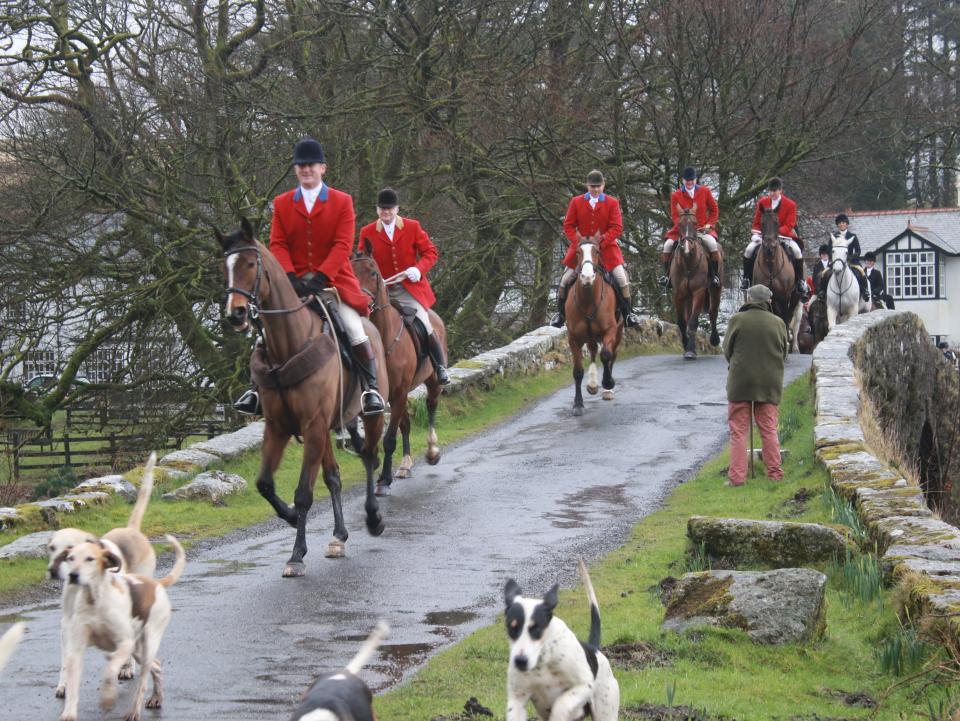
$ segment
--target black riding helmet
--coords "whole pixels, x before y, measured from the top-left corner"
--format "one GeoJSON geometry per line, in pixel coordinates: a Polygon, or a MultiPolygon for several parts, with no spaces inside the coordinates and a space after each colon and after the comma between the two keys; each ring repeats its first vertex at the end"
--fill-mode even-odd
{"type": "Polygon", "coordinates": [[[838,225],[842,222],[849,224],[850,222],[848,216],[845,214],[841,213],[836,216],[835,220],[835,224],[838,225]]]}

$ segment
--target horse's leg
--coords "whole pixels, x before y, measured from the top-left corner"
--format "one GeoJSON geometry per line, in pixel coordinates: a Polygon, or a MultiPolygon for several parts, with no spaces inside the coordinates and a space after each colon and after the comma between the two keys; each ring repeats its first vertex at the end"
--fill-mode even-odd
{"type": "MultiPolygon", "coordinates": [[[[334,519],[334,526],[333,537],[328,544],[325,556],[329,558],[341,557],[345,556],[345,543],[349,535],[346,529],[343,517],[341,492],[342,486],[339,472],[339,468],[333,453],[332,444],[327,443],[321,459],[323,470],[323,479],[330,495],[334,519]]],[[[365,432],[370,431],[365,426],[365,432]]]]}
{"type": "MultiPolygon", "coordinates": [[[[303,433],[304,444],[303,457],[298,484],[294,497],[294,505],[296,512],[296,534],[293,552],[281,575],[286,578],[303,576],[305,572],[303,557],[307,554],[306,535],[307,515],[312,505],[315,480],[322,459],[327,452],[332,456],[332,446],[329,430],[316,421],[303,433]]],[[[335,501],[339,504],[339,488],[335,501]]]]}
{"type": "Polygon", "coordinates": [[[686,303],[680,296],[679,283],[675,285],[674,300],[674,304],[678,329],[681,339],[682,346],[685,350],[687,343],[686,303]]]}
{"type": "Polygon", "coordinates": [[[800,352],[799,345],[799,339],[800,327],[802,319],[803,309],[802,303],[798,302],[794,307],[792,319],[792,341],[791,352],[798,353],[800,352]]]}
{"type": "Polygon", "coordinates": [[[700,289],[695,291],[690,303],[690,311],[686,325],[686,335],[683,358],[687,360],[694,360],[697,356],[697,348],[696,344],[699,319],[705,290],[700,289]]]}
{"type": "Polygon", "coordinates": [[[710,292],[710,309],[709,313],[711,330],[710,339],[711,346],[716,347],[720,345],[720,339],[717,327],[717,322],[720,300],[720,289],[712,289],[710,292]]]}
{"type": "Polygon", "coordinates": [[[436,414],[442,390],[442,386],[437,382],[435,376],[431,376],[426,382],[427,392],[426,405],[428,413],[428,425],[427,448],[425,455],[425,459],[429,465],[435,465],[440,461],[441,453],[438,436],[436,430],[436,414]]]}
{"type": "Polygon", "coordinates": [[[596,364],[596,358],[599,345],[595,342],[588,342],[587,345],[591,358],[590,365],[587,374],[587,392],[594,396],[598,391],[598,374],[596,364]]]}
{"type": "Polygon", "coordinates": [[[583,414],[583,399],[581,386],[584,374],[583,367],[583,352],[581,343],[576,343],[571,339],[570,344],[573,367],[573,377],[575,384],[575,397],[573,409],[573,416],[579,416],[583,414]]]}
{"type": "Polygon", "coordinates": [[[410,437],[411,429],[411,421],[409,405],[407,411],[400,420],[399,425],[402,441],[403,456],[395,475],[398,478],[409,478],[414,464],[411,453],[410,437]]]}
{"type": "Polygon", "coordinates": [[[297,512],[276,495],[274,474],[282,458],[283,452],[290,437],[277,430],[268,422],[265,427],[261,449],[261,468],[256,484],[258,491],[270,504],[281,519],[286,520],[292,527],[297,525],[297,512]]]}
{"type": "Polygon", "coordinates": [[[832,296],[829,287],[828,289],[828,296],[826,306],[828,331],[833,329],[833,328],[837,323],[837,309],[831,301],[833,296],[832,296]]]}
{"type": "Polygon", "coordinates": [[[356,417],[347,423],[346,424],[346,429],[349,434],[353,451],[359,455],[362,451],[363,441],[358,431],[358,420],[356,417]]]}
{"type": "MultiPolygon", "coordinates": [[[[383,432],[384,419],[382,414],[371,416],[363,416],[364,432],[364,447],[361,455],[366,473],[366,497],[365,501],[366,523],[368,531],[371,535],[378,536],[384,531],[384,525],[375,492],[374,473],[378,464],[377,451],[379,440],[383,432]]],[[[394,439],[396,432],[394,427],[394,439]]]]}
{"type": "Polygon", "coordinates": [[[390,421],[383,439],[383,447],[384,459],[380,475],[376,482],[375,495],[380,496],[387,496],[391,494],[389,488],[393,481],[392,468],[393,455],[396,447],[397,430],[401,419],[406,413],[406,398],[405,393],[402,400],[398,397],[391,399],[390,421]],[[395,404],[402,404],[402,408],[395,404]]]}
{"type": "Polygon", "coordinates": [[[601,358],[603,366],[603,376],[602,383],[603,391],[602,396],[603,400],[612,400],[614,396],[613,391],[615,384],[612,372],[613,365],[616,357],[617,337],[617,327],[615,326],[608,330],[604,337],[601,352],[601,358]]]}

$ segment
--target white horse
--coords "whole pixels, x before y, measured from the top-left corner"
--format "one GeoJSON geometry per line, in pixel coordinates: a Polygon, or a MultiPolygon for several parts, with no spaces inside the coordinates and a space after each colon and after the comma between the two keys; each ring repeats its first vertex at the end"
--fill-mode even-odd
{"type": "Polygon", "coordinates": [[[836,325],[845,321],[862,312],[868,312],[867,304],[861,300],[859,283],[854,270],[847,264],[847,247],[840,245],[834,245],[830,267],[831,273],[827,286],[826,301],[828,328],[831,329],[836,325]]]}

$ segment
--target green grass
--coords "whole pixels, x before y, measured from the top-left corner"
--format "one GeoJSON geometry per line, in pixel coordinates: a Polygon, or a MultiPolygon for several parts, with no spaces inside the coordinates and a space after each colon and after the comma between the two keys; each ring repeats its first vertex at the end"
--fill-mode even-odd
{"type": "MultiPolygon", "coordinates": [[[[893,671],[914,667],[935,652],[931,647],[919,648],[898,624],[887,591],[878,588],[869,559],[853,571],[837,565],[823,569],[829,576],[826,638],[816,644],[773,647],[754,644],[740,631],[708,629],[688,636],[660,632],[663,611],[655,589],[665,576],[680,576],[692,565],[701,564],[685,536],[687,518],[693,514],[761,519],[786,518],[831,524],[831,512],[818,498],[828,482],[825,470],[813,461],[810,375],[805,375],[786,390],[781,414],[789,427],[785,437],[785,481],[778,483],[748,478],[745,488],[724,488],[728,452],[708,462],[696,477],[676,487],[663,509],[640,520],[629,541],[590,570],[603,615],[604,644],[645,642],[670,655],[673,665],[629,670],[615,667],[622,694],[621,718],[632,718],[625,709],[645,703],[699,710],[701,718],[772,719],[928,719],[930,708],[941,708],[947,690],[937,685],[892,690],[878,711],[843,703],[842,693],[864,692],[877,701],[900,680],[893,671]],[[801,512],[791,500],[804,487],[809,498],[801,512]],[[897,653],[902,661],[897,669],[893,658],[897,653]]],[[[505,672],[509,645],[500,623],[478,631],[433,659],[407,683],[375,700],[379,719],[422,721],[459,714],[470,695],[503,719],[506,696],[505,672]]],[[[558,614],[584,639],[589,626],[588,608],[582,588],[562,593],[558,614]]]]}

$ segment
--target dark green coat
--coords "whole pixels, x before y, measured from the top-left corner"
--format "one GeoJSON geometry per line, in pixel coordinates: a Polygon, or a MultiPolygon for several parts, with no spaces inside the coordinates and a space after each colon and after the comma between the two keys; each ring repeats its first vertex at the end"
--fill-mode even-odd
{"type": "Polygon", "coordinates": [[[785,359],[789,352],[788,334],[784,322],[770,311],[767,302],[748,302],[729,321],[723,344],[724,353],[729,365],[727,384],[728,401],[752,401],[779,404],[781,400],[785,359]]]}

